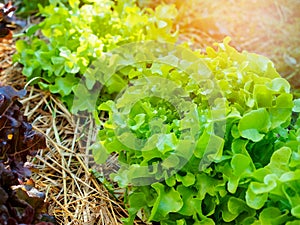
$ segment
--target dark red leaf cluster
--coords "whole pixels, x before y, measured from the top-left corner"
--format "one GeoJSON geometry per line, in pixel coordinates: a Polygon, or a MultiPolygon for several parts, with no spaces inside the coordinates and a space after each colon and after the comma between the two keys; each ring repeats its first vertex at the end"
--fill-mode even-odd
{"type": "Polygon", "coordinates": [[[46,148],[45,137],[41,134],[34,131],[21,111],[22,104],[17,100],[26,94],[26,90],[18,91],[9,86],[0,87],[0,197],[0,225],[29,225],[33,224],[44,225],[51,225],[55,224],[55,220],[46,214],[48,205],[44,201],[44,197],[43,193],[37,191],[34,187],[34,182],[29,178],[31,173],[27,166],[23,165],[27,162],[27,156],[34,156],[38,149],[42,149],[46,148]]]}
{"type": "Polygon", "coordinates": [[[12,6],[11,2],[9,2],[4,5],[0,6],[0,39],[4,38],[7,39],[11,39],[12,35],[11,29],[13,29],[15,28],[13,24],[11,22],[10,16],[16,9],[16,8],[12,6]]]}
{"type": "Polygon", "coordinates": [[[26,92],[23,90],[18,92],[9,86],[5,86],[0,88],[0,151],[1,149],[0,157],[0,161],[2,161],[9,165],[12,170],[17,172],[21,178],[30,176],[30,172],[24,169],[23,165],[27,160],[27,156],[34,156],[37,150],[46,148],[45,136],[32,130],[32,126],[27,122],[27,119],[20,110],[21,110],[22,105],[17,99],[24,96],[26,92]]]}

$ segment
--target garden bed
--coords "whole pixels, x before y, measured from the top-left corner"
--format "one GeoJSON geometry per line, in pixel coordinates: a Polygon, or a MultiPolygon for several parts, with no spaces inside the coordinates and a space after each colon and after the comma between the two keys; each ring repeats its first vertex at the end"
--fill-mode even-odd
{"type": "MultiPolygon", "coordinates": [[[[110,193],[110,189],[106,185],[102,175],[109,171],[116,171],[116,161],[115,156],[110,157],[104,166],[99,166],[94,163],[89,148],[95,140],[96,132],[96,126],[92,118],[78,118],[74,117],[56,95],[41,90],[34,86],[27,86],[26,78],[22,74],[22,67],[16,63],[12,64],[12,56],[15,52],[14,43],[10,40],[0,43],[0,60],[1,64],[0,73],[0,82],[5,85],[10,85],[19,90],[26,86],[27,96],[21,100],[25,114],[36,130],[46,135],[48,148],[39,152],[31,161],[35,166],[33,178],[39,191],[45,192],[46,199],[50,204],[49,213],[55,216],[59,224],[92,224],[123,224],[122,219],[128,217],[123,201],[124,189],[114,186],[114,194],[110,193]],[[82,132],[86,134],[87,139],[83,139],[82,132]],[[89,125],[81,127],[84,123],[89,125]],[[95,173],[90,173],[92,168],[95,173]]],[[[193,1],[183,4],[179,1],[170,1],[176,3],[179,10],[177,22],[181,29],[180,42],[189,41],[194,48],[199,48],[203,51],[208,46],[212,46],[215,41],[221,42],[224,37],[228,35],[232,37],[232,43],[239,50],[246,50],[265,55],[272,59],[282,76],[287,77],[295,88],[299,88],[299,70],[300,52],[299,33],[295,32],[300,25],[300,17],[295,10],[299,6],[299,1],[290,1],[290,4],[286,4],[282,1],[266,1],[262,3],[255,1],[230,1],[222,1],[222,7],[220,2],[204,1],[199,1],[199,7],[193,7],[197,2],[193,1]],[[251,21],[245,30],[245,25],[250,17],[251,21]],[[239,15],[238,19],[227,15],[239,15]]],[[[134,224],[144,224],[137,219],[134,224]]],[[[149,5],[156,5],[158,1],[154,1],[149,5]]]]}

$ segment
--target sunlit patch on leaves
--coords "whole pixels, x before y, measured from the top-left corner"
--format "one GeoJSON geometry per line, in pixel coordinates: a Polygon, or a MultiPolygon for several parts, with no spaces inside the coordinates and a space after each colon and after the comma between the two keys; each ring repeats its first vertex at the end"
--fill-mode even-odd
{"type": "MultiPolygon", "coordinates": [[[[64,102],[66,102],[70,109],[69,99],[73,99],[73,96],[82,97],[72,90],[80,81],[74,77],[83,77],[87,69],[92,62],[100,57],[105,53],[125,44],[145,40],[158,40],[166,42],[176,42],[178,34],[173,25],[177,12],[175,6],[165,5],[158,6],[155,10],[149,8],[142,10],[132,1],[124,0],[116,2],[111,0],[105,0],[103,1],[90,1],[86,2],[74,1],[59,1],[59,5],[55,0],[48,5],[43,2],[39,7],[40,14],[46,18],[42,22],[27,29],[26,36],[29,36],[29,41],[19,40],[16,44],[17,54],[15,54],[14,59],[24,65],[23,73],[29,80],[35,77],[42,77],[36,81],[42,89],[46,89],[61,96],[64,102]],[[44,36],[42,39],[35,36],[37,31],[41,31],[44,36]],[[70,82],[69,76],[75,78],[70,82]],[[58,88],[62,88],[60,92],[58,88]]],[[[113,91],[122,89],[127,80],[119,79],[117,75],[110,86],[113,91]]],[[[85,76],[89,83],[93,83],[93,78],[89,76],[85,76]]],[[[24,4],[30,7],[29,3],[25,0],[24,4]]]]}

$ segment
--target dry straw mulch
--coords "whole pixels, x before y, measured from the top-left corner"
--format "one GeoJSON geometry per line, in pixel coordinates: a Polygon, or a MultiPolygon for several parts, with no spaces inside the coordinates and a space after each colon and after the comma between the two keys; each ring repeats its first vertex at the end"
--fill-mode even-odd
{"type": "Polygon", "coordinates": [[[13,41],[9,39],[4,39],[0,38],[0,82],[5,82],[7,70],[9,70],[12,64],[12,61],[11,56],[15,51],[14,47],[12,47],[13,41]]]}
{"type": "MultiPolygon", "coordinates": [[[[111,225],[122,224],[121,218],[126,217],[126,213],[122,205],[121,200],[122,192],[118,195],[118,188],[115,194],[116,198],[112,196],[101,182],[90,173],[89,166],[91,156],[89,151],[89,147],[93,142],[94,132],[93,120],[89,118],[78,118],[73,117],[64,105],[54,96],[47,92],[31,87],[27,87],[27,96],[21,100],[25,114],[36,130],[46,135],[48,149],[39,151],[38,155],[31,160],[35,168],[33,174],[33,178],[39,191],[45,192],[46,196],[45,200],[49,202],[49,214],[56,216],[58,224],[69,225],[83,225],[106,224],[111,225]],[[83,119],[85,120],[88,125],[84,134],[81,133],[83,119]]],[[[18,89],[24,88],[26,84],[26,80],[22,75],[20,66],[16,64],[12,64],[11,57],[15,50],[12,43],[0,43],[1,56],[0,60],[1,70],[0,83],[6,85],[10,85],[18,89]]],[[[114,162],[108,162],[108,168],[111,164],[113,170],[114,162]]],[[[100,173],[102,168],[96,167],[100,173]]]]}

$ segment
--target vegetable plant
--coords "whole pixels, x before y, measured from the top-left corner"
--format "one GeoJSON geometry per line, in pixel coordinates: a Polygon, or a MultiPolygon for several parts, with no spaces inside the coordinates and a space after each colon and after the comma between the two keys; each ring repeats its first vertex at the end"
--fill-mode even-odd
{"type": "Polygon", "coordinates": [[[21,110],[22,104],[17,100],[25,95],[26,91],[22,90],[18,92],[9,86],[0,86],[0,173],[0,224],[9,224],[13,225],[24,224],[52,225],[55,224],[55,219],[47,215],[48,204],[44,202],[44,194],[37,191],[34,187],[34,182],[30,178],[31,173],[28,166],[25,166],[28,156],[34,156],[38,150],[46,148],[45,137],[41,134],[34,131],[21,110]]]}
{"type": "Polygon", "coordinates": [[[14,57],[14,59],[24,65],[23,74],[30,80],[34,78],[41,78],[36,80],[41,88],[49,90],[53,93],[59,94],[64,102],[71,106],[74,93],[74,89],[90,64],[104,53],[124,44],[134,42],[150,39],[171,42],[176,41],[177,33],[172,24],[177,12],[175,6],[161,5],[154,10],[150,9],[146,9],[142,10],[135,5],[134,1],[93,0],[81,2],[78,0],[69,0],[67,5],[59,1],[51,1],[49,6],[40,7],[40,14],[45,18],[42,22],[29,28],[26,34],[29,38],[29,41],[21,40],[17,41],[16,48],[18,52],[14,57]],[[37,30],[42,33],[42,37],[35,36],[37,30]]]}
{"type": "Polygon", "coordinates": [[[11,14],[17,9],[10,3],[4,4],[4,5],[0,3],[0,40],[2,43],[2,39],[6,39],[10,40],[12,37],[12,31],[11,31],[14,27],[12,24],[11,18],[11,14]]]}
{"type": "Polygon", "coordinates": [[[108,117],[98,135],[99,140],[93,147],[93,152],[96,162],[103,163],[107,154],[118,153],[119,171],[111,176],[121,187],[126,188],[125,199],[129,215],[124,224],[132,224],[137,214],[146,221],[167,224],[294,224],[300,223],[300,215],[299,211],[300,197],[299,193],[300,181],[299,99],[294,99],[289,83],[277,73],[272,62],[265,57],[247,52],[238,52],[228,44],[229,38],[223,41],[216,50],[208,46],[206,54],[191,51],[184,44],[181,48],[169,49],[165,46],[160,48],[145,48],[147,52],[137,56],[124,48],[119,51],[114,51],[94,64],[87,74],[94,79],[92,83],[84,83],[82,87],[99,83],[103,86],[104,93],[118,93],[115,98],[100,104],[98,110],[108,112],[108,117]],[[126,81],[118,90],[115,81],[120,77],[126,81]],[[158,54],[152,60],[151,55],[158,54]]]}

